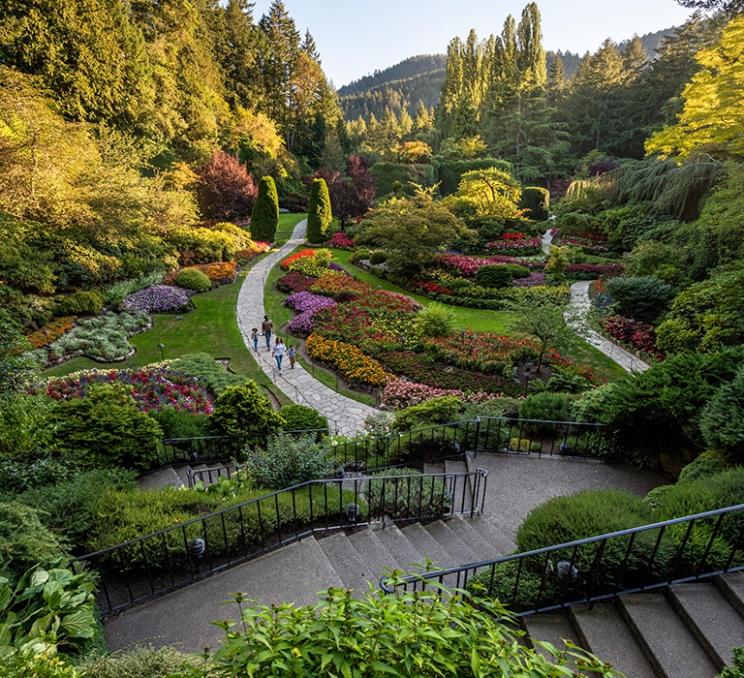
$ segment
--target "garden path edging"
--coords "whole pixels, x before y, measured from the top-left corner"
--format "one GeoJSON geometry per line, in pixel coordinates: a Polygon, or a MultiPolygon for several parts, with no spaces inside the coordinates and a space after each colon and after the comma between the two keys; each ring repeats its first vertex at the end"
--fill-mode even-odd
{"type": "Polygon", "coordinates": [[[297,362],[294,370],[290,370],[288,364],[281,374],[276,370],[271,353],[266,350],[262,336],[257,354],[253,349],[250,337],[252,327],[259,327],[265,313],[264,300],[264,289],[266,280],[273,267],[304,241],[307,223],[306,218],[296,225],[290,239],[279,249],[270,253],[251,268],[245,278],[239,293],[236,310],[238,324],[246,347],[263,371],[284,393],[292,402],[312,407],[329,420],[329,424],[341,434],[350,435],[362,432],[365,419],[370,415],[380,413],[377,409],[343,396],[316,379],[297,362]]]}

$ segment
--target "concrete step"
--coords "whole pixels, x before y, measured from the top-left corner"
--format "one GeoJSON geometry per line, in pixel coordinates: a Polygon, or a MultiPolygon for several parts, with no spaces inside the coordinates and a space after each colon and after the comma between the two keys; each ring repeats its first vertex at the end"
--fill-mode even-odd
{"type": "Polygon", "coordinates": [[[459,538],[455,532],[448,527],[448,524],[441,520],[438,520],[428,524],[425,528],[438,543],[442,546],[449,556],[449,563],[453,565],[459,565],[477,561],[477,556],[463,540],[459,538]]]}
{"type": "Polygon", "coordinates": [[[182,483],[182,486],[188,488],[189,486],[189,479],[188,472],[191,468],[190,466],[186,465],[184,466],[175,467],[175,470],[182,483]]]}
{"type": "MultiPolygon", "coordinates": [[[[552,614],[539,614],[526,616],[522,620],[531,641],[549,642],[559,650],[565,649],[563,641],[568,640],[577,645],[581,645],[577,634],[568,617],[565,613],[556,613],[552,614]]],[[[549,653],[539,650],[545,657],[550,657],[549,653]]]]}
{"type": "Polygon", "coordinates": [[[442,464],[424,463],[423,468],[423,472],[426,474],[440,474],[444,472],[442,464]]]}
{"type": "Polygon", "coordinates": [[[375,534],[377,538],[386,548],[404,572],[409,573],[419,572],[423,571],[425,556],[419,552],[410,540],[399,530],[396,525],[388,526],[381,530],[376,530],[375,534]]]}
{"type": "Polygon", "coordinates": [[[461,460],[445,460],[444,465],[445,473],[450,474],[463,474],[467,473],[467,468],[465,462],[461,460]]]}
{"type": "Polygon", "coordinates": [[[368,581],[377,586],[381,577],[396,569],[400,569],[395,559],[378,539],[374,530],[368,528],[348,535],[349,541],[365,563],[368,568],[368,581]]]}
{"type": "Polygon", "coordinates": [[[424,527],[419,523],[414,523],[403,528],[401,532],[411,543],[422,556],[422,561],[428,558],[436,569],[446,568],[456,564],[448,553],[424,527]]]}
{"type": "Polygon", "coordinates": [[[475,516],[468,519],[468,523],[492,546],[492,553],[491,558],[495,558],[501,555],[505,555],[514,552],[517,548],[516,544],[511,535],[501,530],[485,516],[475,516]]]}
{"type": "Polygon", "coordinates": [[[658,675],[664,678],[678,678],[695,676],[695,678],[714,678],[718,672],[714,664],[683,620],[675,611],[662,593],[642,593],[622,597],[619,603],[622,614],[658,675]]]}
{"type": "Polygon", "coordinates": [[[182,484],[181,479],[173,467],[169,466],[141,476],[138,480],[139,488],[143,491],[168,487],[172,487],[179,488],[182,484]]]}
{"type": "Polygon", "coordinates": [[[328,536],[316,539],[317,541],[345,587],[354,590],[354,597],[362,597],[368,592],[368,583],[373,576],[371,569],[364,561],[343,532],[338,532],[328,536]]]}
{"type": "Polygon", "coordinates": [[[614,603],[600,603],[591,608],[579,606],[571,608],[571,617],[581,645],[630,678],[655,678],[654,669],[646,657],[643,649],[639,644],[614,603]]]}
{"type": "Polygon", "coordinates": [[[447,521],[447,525],[461,540],[467,544],[476,557],[476,560],[485,560],[497,557],[494,548],[471,524],[470,519],[456,516],[447,521]]]}
{"type": "Polygon", "coordinates": [[[671,587],[668,597],[672,605],[696,637],[698,641],[707,652],[719,670],[732,662],[732,653],[734,648],[744,646],[744,619],[713,584],[683,584],[671,587]]]}
{"type": "Polygon", "coordinates": [[[714,582],[718,588],[731,605],[744,617],[744,572],[736,572],[720,576],[715,578],[714,582]]]}

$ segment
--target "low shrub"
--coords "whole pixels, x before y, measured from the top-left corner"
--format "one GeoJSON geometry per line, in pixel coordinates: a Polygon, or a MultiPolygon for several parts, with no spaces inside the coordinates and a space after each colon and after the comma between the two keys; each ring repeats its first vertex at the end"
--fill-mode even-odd
{"type": "Polygon", "coordinates": [[[246,381],[243,385],[227,386],[214,402],[214,411],[210,419],[210,426],[213,434],[218,435],[245,437],[249,445],[263,445],[269,436],[278,432],[282,424],[282,419],[273,409],[267,397],[259,393],[257,386],[254,381],[246,381]]]}
{"type": "Polygon", "coordinates": [[[605,285],[606,291],[614,302],[615,308],[620,315],[639,320],[652,321],[664,312],[674,296],[674,290],[671,285],[656,278],[645,276],[630,276],[626,277],[615,277],[608,280],[605,285]]]}
{"type": "Polygon", "coordinates": [[[370,264],[375,265],[379,265],[384,263],[388,259],[387,253],[383,250],[375,250],[369,253],[369,260],[370,264]]]}
{"type": "Polygon", "coordinates": [[[197,292],[205,292],[212,288],[211,281],[203,272],[195,268],[184,268],[175,275],[174,281],[177,286],[197,292]]]}
{"type": "Polygon", "coordinates": [[[245,377],[226,370],[221,364],[217,363],[213,357],[205,353],[198,353],[185,355],[170,362],[169,366],[173,371],[180,372],[191,377],[194,377],[212,393],[217,396],[228,386],[241,384],[246,381],[245,377]]]}
{"type": "Polygon", "coordinates": [[[104,304],[104,297],[98,292],[91,290],[79,291],[66,296],[57,298],[54,308],[54,314],[60,316],[83,315],[97,315],[103,310],[104,304]]]}
{"type": "Polygon", "coordinates": [[[484,287],[493,288],[497,288],[508,287],[512,281],[512,272],[507,266],[501,265],[490,265],[479,268],[476,272],[475,277],[476,283],[484,287]]]}
{"type": "Polygon", "coordinates": [[[68,461],[45,457],[33,459],[0,459],[0,491],[11,495],[21,493],[35,488],[68,480],[80,470],[68,461]]]}
{"type": "Polygon", "coordinates": [[[391,468],[373,474],[367,485],[366,495],[370,513],[377,516],[385,515],[397,519],[402,519],[422,516],[433,517],[442,515],[448,511],[452,500],[443,480],[410,468],[391,468]]]}
{"type": "MultiPolygon", "coordinates": [[[[554,421],[570,421],[572,417],[572,411],[571,406],[574,396],[570,394],[546,391],[529,395],[522,403],[520,407],[520,418],[525,419],[547,420],[554,421]]],[[[546,425],[540,428],[552,431],[552,427],[546,425]]]]}
{"type": "Polygon", "coordinates": [[[171,647],[154,648],[144,647],[138,647],[127,651],[87,658],[79,665],[83,675],[98,678],[170,678],[176,675],[185,675],[194,670],[199,661],[194,656],[184,654],[171,647]]]}
{"type": "Polygon", "coordinates": [[[205,414],[196,414],[189,412],[176,409],[172,407],[163,407],[152,412],[151,415],[159,425],[164,439],[177,438],[192,438],[201,437],[209,435],[209,417],[205,414]]]}
{"type": "Polygon", "coordinates": [[[283,428],[286,431],[306,431],[320,429],[328,432],[328,420],[322,415],[311,407],[295,404],[282,406],[279,413],[284,421],[283,428]]]}
{"type": "Polygon", "coordinates": [[[540,442],[526,438],[518,437],[511,437],[508,442],[508,447],[509,451],[526,453],[533,452],[542,452],[542,446],[540,442]]]}
{"type": "Polygon", "coordinates": [[[68,564],[70,558],[68,552],[61,542],[42,522],[38,511],[22,503],[14,501],[0,503],[0,562],[3,574],[13,585],[29,569],[38,566],[45,568],[68,564]]]}
{"type": "Polygon", "coordinates": [[[709,477],[717,474],[730,468],[731,463],[718,452],[714,451],[707,451],[702,453],[690,463],[683,467],[678,478],[678,482],[687,482],[709,477]]]}
{"type": "Polygon", "coordinates": [[[415,329],[418,337],[429,338],[448,336],[454,332],[455,324],[453,315],[446,307],[436,304],[430,304],[417,314],[415,322],[415,329]]]}
{"type": "Polygon", "coordinates": [[[265,448],[257,448],[248,455],[245,466],[250,477],[260,486],[275,490],[292,486],[307,481],[327,477],[334,471],[334,465],[327,455],[325,449],[316,443],[314,436],[302,436],[280,434],[269,438],[265,448]]]}
{"type": "Polygon", "coordinates": [[[708,446],[727,455],[729,459],[737,463],[744,463],[744,368],[740,368],[732,381],[721,386],[712,397],[703,410],[700,421],[700,427],[705,441],[708,446]]]}
{"type": "Polygon", "coordinates": [[[546,189],[542,187],[523,187],[522,194],[520,203],[520,207],[526,211],[526,216],[536,221],[546,221],[549,215],[550,199],[550,192],[546,189]]]}
{"type": "Polygon", "coordinates": [[[448,423],[456,420],[461,408],[461,402],[459,398],[453,395],[447,395],[428,400],[419,404],[410,406],[395,413],[393,429],[399,431],[409,431],[424,426],[448,423]]]}

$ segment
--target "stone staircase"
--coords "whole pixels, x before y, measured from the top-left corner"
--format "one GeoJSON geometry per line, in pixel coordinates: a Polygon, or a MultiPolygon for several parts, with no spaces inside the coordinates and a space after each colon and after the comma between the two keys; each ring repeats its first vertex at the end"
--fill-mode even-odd
{"type": "Polygon", "coordinates": [[[213,484],[223,477],[230,478],[238,469],[238,465],[232,461],[216,462],[171,465],[161,468],[141,476],[138,480],[138,485],[141,490],[159,489],[164,487],[185,488],[192,487],[194,482],[201,481],[206,486],[213,484]]]}
{"type": "Polygon", "coordinates": [[[623,596],[615,601],[586,606],[576,606],[565,612],[527,616],[522,619],[530,638],[561,645],[562,639],[567,639],[602,658],[630,678],[714,678],[726,664],[731,664],[733,648],[744,646],[744,573],[738,572],[717,577],[711,583],[692,583],[675,585],[661,592],[640,593],[623,596]]]}

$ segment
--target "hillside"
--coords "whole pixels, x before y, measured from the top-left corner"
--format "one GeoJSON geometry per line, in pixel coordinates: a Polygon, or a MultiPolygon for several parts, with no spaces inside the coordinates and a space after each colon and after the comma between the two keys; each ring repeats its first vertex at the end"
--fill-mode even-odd
{"type": "MultiPolygon", "coordinates": [[[[342,109],[347,120],[355,119],[360,115],[365,118],[372,114],[380,118],[387,106],[397,113],[405,108],[413,115],[420,100],[430,109],[438,104],[441,87],[443,82],[446,59],[446,54],[425,54],[410,57],[392,66],[372,73],[338,89],[342,109]]],[[[658,47],[664,37],[670,35],[673,28],[642,35],[641,40],[650,58],[654,58],[658,47]]],[[[573,76],[578,68],[582,57],[577,53],[558,49],[557,54],[563,59],[568,78],[573,76]]],[[[549,65],[557,52],[548,51],[547,56],[549,65]]],[[[621,47],[629,41],[622,41],[621,47]]]]}

